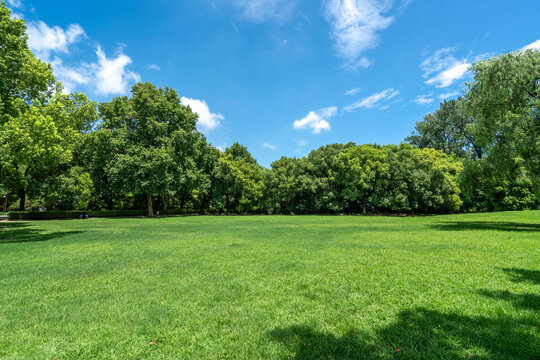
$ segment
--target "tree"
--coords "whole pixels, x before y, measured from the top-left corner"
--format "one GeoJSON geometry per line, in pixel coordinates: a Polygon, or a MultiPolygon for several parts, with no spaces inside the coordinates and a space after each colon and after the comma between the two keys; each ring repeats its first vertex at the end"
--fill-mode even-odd
{"type": "Polygon", "coordinates": [[[470,130],[488,155],[488,160],[497,166],[500,173],[515,174],[522,159],[526,169],[535,183],[536,193],[540,195],[540,50],[529,50],[504,54],[485,61],[481,61],[473,65],[474,80],[469,86],[469,91],[466,97],[468,114],[476,119],[470,130]]]}
{"type": "Polygon", "coordinates": [[[146,199],[148,216],[153,216],[153,198],[157,196],[162,198],[166,208],[166,201],[171,194],[178,193],[184,198],[190,193],[195,180],[193,154],[194,144],[202,139],[195,129],[197,117],[190,108],[182,105],[176,91],[169,88],[158,88],[149,82],[134,84],[131,98],[123,97],[114,99],[109,103],[102,103],[99,107],[103,121],[102,128],[113,131],[123,143],[123,152],[116,154],[107,171],[107,178],[111,178],[115,188],[121,188],[123,194],[143,194],[146,199]]]}
{"type": "Polygon", "coordinates": [[[389,167],[387,151],[383,149],[369,145],[358,146],[350,147],[344,150],[335,158],[331,176],[333,182],[340,191],[340,196],[343,200],[344,206],[344,210],[353,211],[357,211],[361,209],[363,214],[366,214],[368,210],[374,211],[377,207],[376,197],[380,193],[379,189],[388,181],[389,175],[389,167]]]}
{"type": "Polygon", "coordinates": [[[440,104],[440,108],[433,113],[425,116],[423,121],[417,122],[413,134],[404,140],[420,148],[433,148],[442,151],[447,154],[454,154],[460,157],[476,158],[480,159],[483,155],[483,150],[476,140],[469,128],[474,121],[472,117],[466,115],[465,108],[465,102],[463,98],[459,98],[456,100],[445,101],[440,104]]]}
{"type": "Polygon", "coordinates": [[[214,175],[215,180],[214,187],[214,202],[217,208],[225,211],[242,212],[255,212],[261,209],[264,190],[263,173],[263,168],[257,164],[249,152],[245,147],[236,143],[219,156],[214,175]]]}
{"type": "Polygon", "coordinates": [[[89,102],[85,96],[81,94],[65,95],[58,94],[46,104],[30,106],[17,116],[0,126],[0,167],[3,174],[4,186],[19,197],[21,211],[25,210],[27,192],[31,192],[37,197],[48,190],[44,184],[47,177],[58,175],[62,170],[67,170],[72,159],[73,148],[80,138],[81,132],[90,127],[97,118],[95,103],[89,102]]]}
{"type": "Polygon", "coordinates": [[[11,17],[11,12],[3,0],[0,5],[0,121],[1,125],[25,112],[31,104],[41,104],[47,101],[50,96],[59,89],[50,66],[36,59],[28,47],[27,41],[26,26],[24,20],[11,17]]]}

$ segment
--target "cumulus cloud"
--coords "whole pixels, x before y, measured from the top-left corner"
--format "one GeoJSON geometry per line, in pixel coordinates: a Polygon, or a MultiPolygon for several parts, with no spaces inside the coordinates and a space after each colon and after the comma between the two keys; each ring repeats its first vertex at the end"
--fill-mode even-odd
{"type": "Polygon", "coordinates": [[[424,95],[420,95],[416,97],[413,101],[415,103],[419,105],[428,105],[434,102],[435,101],[433,97],[432,99],[433,93],[429,93],[431,94],[424,95]]]}
{"type": "MultiPolygon", "coordinates": [[[[393,88],[389,88],[384,90],[380,92],[364,98],[359,101],[352,104],[344,108],[344,111],[351,112],[359,108],[366,108],[370,109],[379,106],[383,102],[391,99],[399,95],[401,93],[393,88]]],[[[383,110],[389,107],[384,105],[381,109],[383,110]]]]}
{"type": "Polygon", "coordinates": [[[108,58],[102,49],[99,46],[96,51],[97,62],[91,63],[82,63],[75,65],[66,65],[60,57],[55,57],[51,62],[55,76],[63,84],[65,94],[75,90],[81,85],[89,87],[91,91],[103,96],[119,94],[123,94],[127,92],[131,84],[141,81],[140,75],[127,69],[127,66],[132,62],[131,58],[119,50],[117,57],[108,58]]]}
{"type": "Polygon", "coordinates": [[[265,148],[272,150],[276,150],[277,147],[275,145],[268,143],[264,143],[263,142],[262,147],[265,148]]]}
{"type": "Polygon", "coordinates": [[[521,49],[522,51],[531,50],[540,50],[540,39],[539,39],[534,42],[530,44],[527,45],[521,49]]]}
{"type": "Polygon", "coordinates": [[[198,120],[197,125],[199,129],[206,130],[211,130],[215,128],[220,125],[221,121],[225,119],[223,115],[219,113],[212,113],[209,108],[208,104],[203,100],[193,99],[185,97],[181,97],[181,102],[182,104],[190,107],[193,112],[198,114],[198,120]]]}
{"type": "Polygon", "coordinates": [[[257,23],[268,22],[283,22],[289,19],[298,3],[298,0],[234,0],[233,3],[241,12],[242,16],[249,21],[257,23]]]}
{"type": "Polygon", "coordinates": [[[338,56],[345,60],[345,66],[352,68],[367,67],[372,63],[369,59],[362,55],[365,51],[374,48],[379,44],[380,40],[379,32],[387,28],[394,20],[393,16],[386,15],[394,6],[395,0],[326,0],[324,4],[324,9],[326,21],[331,25],[331,35],[335,42],[335,46],[338,56]]]}
{"type": "Polygon", "coordinates": [[[361,88],[352,88],[354,89],[347,90],[344,94],[344,95],[351,96],[356,94],[360,92],[361,90],[361,88]]]}
{"type": "Polygon", "coordinates": [[[29,48],[40,58],[45,61],[49,59],[51,52],[61,53],[65,53],[69,52],[69,46],[86,37],[86,34],[82,27],[78,24],[71,24],[65,30],[58,26],[50,27],[45,23],[41,21],[36,22],[31,22],[27,24],[28,42],[29,48]]]}
{"type": "Polygon", "coordinates": [[[108,58],[103,50],[99,46],[96,52],[98,59],[96,77],[96,87],[99,93],[104,95],[125,93],[127,91],[128,87],[131,82],[138,82],[141,80],[139,75],[125,68],[133,62],[130,57],[120,52],[116,57],[108,58]]]}
{"type": "Polygon", "coordinates": [[[338,107],[329,107],[316,111],[312,111],[308,113],[305,117],[299,120],[294,121],[293,126],[296,130],[300,130],[308,128],[312,128],[312,133],[317,134],[323,131],[330,131],[331,129],[330,123],[327,120],[336,115],[338,111],[338,107]]]}
{"type": "Polygon", "coordinates": [[[425,59],[420,66],[424,72],[423,77],[426,79],[425,83],[431,85],[441,88],[447,87],[464,78],[470,75],[469,69],[473,62],[467,58],[459,59],[451,54],[456,50],[453,48],[444,48],[437,51],[431,56],[425,59]]]}
{"type": "Polygon", "coordinates": [[[80,25],[76,24],[69,25],[66,29],[56,26],[52,27],[41,21],[28,23],[28,41],[29,47],[37,57],[46,62],[50,62],[53,67],[53,71],[58,80],[64,85],[64,93],[72,92],[82,85],[100,95],[122,94],[127,92],[129,87],[132,83],[140,81],[140,76],[127,68],[132,63],[132,59],[124,53],[122,48],[117,49],[117,55],[109,58],[99,45],[95,51],[97,59],[93,62],[81,62],[77,64],[66,64],[60,55],[70,53],[70,47],[82,39],[87,37],[86,33],[80,25]]]}

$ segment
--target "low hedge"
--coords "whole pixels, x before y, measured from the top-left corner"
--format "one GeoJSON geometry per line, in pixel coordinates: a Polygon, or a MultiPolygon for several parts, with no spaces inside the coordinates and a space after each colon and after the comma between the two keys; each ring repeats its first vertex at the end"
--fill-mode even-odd
{"type": "MultiPolygon", "coordinates": [[[[106,218],[104,217],[121,217],[144,216],[148,215],[146,210],[71,210],[69,211],[47,211],[43,212],[31,211],[26,212],[14,211],[8,212],[8,218],[11,220],[40,220],[63,219],[78,219],[82,216],[106,218]]],[[[198,213],[197,211],[189,210],[171,209],[169,210],[158,210],[160,215],[184,215],[198,213]]]]}
{"type": "Polygon", "coordinates": [[[84,215],[88,214],[88,211],[48,211],[44,212],[30,211],[26,212],[16,211],[12,211],[7,213],[10,220],[39,220],[62,219],[73,219],[80,218],[81,214],[84,215]]]}

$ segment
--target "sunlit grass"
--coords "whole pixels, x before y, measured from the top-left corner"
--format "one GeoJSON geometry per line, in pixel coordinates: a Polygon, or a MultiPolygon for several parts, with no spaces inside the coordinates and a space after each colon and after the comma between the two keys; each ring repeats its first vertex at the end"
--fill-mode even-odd
{"type": "Polygon", "coordinates": [[[100,219],[42,222],[0,222],[0,358],[13,359],[331,359],[445,359],[464,358],[489,359],[535,359],[540,357],[540,212],[523,212],[410,218],[329,216],[176,217],[153,219],[100,219]]]}

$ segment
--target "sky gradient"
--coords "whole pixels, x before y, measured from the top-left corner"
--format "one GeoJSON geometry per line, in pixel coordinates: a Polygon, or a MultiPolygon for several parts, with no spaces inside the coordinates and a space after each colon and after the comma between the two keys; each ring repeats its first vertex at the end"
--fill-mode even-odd
{"type": "Polygon", "coordinates": [[[83,91],[94,101],[107,101],[116,96],[128,95],[131,85],[138,81],[147,81],[176,89],[184,102],[200,115],[199,128],[214,146],[224,148],[238,141],[249,149],[262,165],[266,166],[283,156],[303,156],[322,145],[338,142],[372,143],[387,144],[401,142],[426,113],[434,111],[441,100],[456,97],[466,89],[464,82],[471,79],[468,69],[473,62],[503,53],[530,47],[540,48],[540,2],[536,0],[505,1],[501,0],[453,1],[401,0],[183,0],[123,1],[9,0],[14,15],[27,20],[30,47],[39,58],[52,64],[56,75],[68,91],[83,91]]]}

